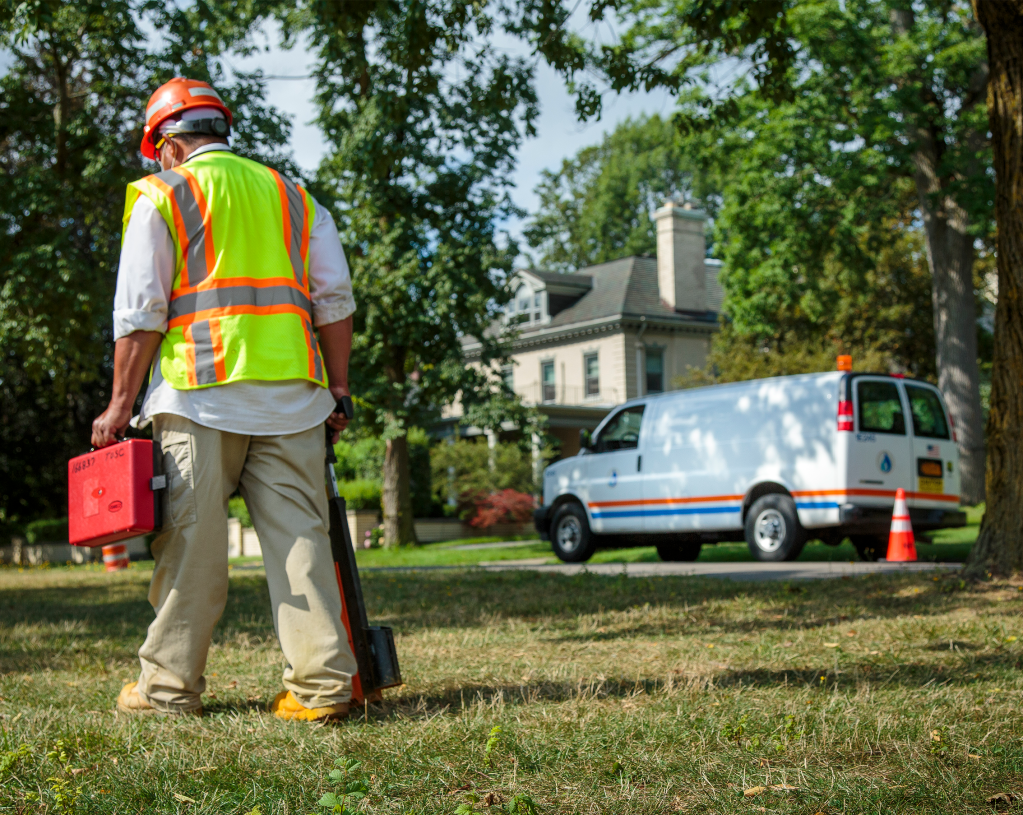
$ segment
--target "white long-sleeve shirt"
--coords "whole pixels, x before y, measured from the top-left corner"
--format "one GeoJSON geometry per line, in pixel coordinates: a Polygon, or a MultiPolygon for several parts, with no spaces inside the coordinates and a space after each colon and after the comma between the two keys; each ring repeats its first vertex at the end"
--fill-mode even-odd
{"type": "MultiPolygon", "coordinates": [[[[143,427],[156,415],[168,413],[183,416],[201,425],[223,431],[249,435],[281,435],[303,431],[323,423],[336,404],[327,389],[306,380],[268,381],[248,380],[193,390],[176,390],[160,376],[158,363],[137,421],[143,427]]],[[[142,195],[133,207],[121,250],[113,313],[115,340],[139,330],[166,333],[168,307],[175,270],[175,248],[170,230],[153,203],[142,195]]],[[[332,218],[327,208],[317,205],[309,236],[308,261],[314,325],[319,326],[343,320],[355,311],[349,268],[332,218]]],[[[214,144],[198,148],[191,156],[230,148],[226,145],[214,144]]]]}

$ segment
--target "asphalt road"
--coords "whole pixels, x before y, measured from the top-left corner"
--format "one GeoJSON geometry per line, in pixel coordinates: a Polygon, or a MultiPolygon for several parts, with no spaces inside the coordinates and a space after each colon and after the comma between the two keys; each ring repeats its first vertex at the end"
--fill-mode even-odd
{"type": "MultiPolygon", "coordinates": [[[[718,563],[710,562],[680,563],[653,562],[649,563],[551,564],[542,564],[534,560],[487,562],[475,567],[488,571],[497,572],[522,570],[573,575],[583,572],[608,576],[648,577],[667,576],[699,576],[723,578],[738,581],[779,581],[848,578],[877,573],[931,572],[938,570],[953,571],[961,568],[962,564],[919,562],[909,563],[867,562],[791,562],[781,563],[735,562],[718,563]]],[[[369,567],[359,571],[405,571],[473,568],[472,566],[435,566],[431,567],[369,567]]]]}

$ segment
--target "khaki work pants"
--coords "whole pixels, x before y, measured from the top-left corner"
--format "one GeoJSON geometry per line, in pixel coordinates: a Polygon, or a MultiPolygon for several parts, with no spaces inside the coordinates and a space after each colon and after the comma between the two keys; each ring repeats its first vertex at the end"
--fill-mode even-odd
{"type": "Polygon", "coordinates": [[[137,691],[157,709],[174,712],[198,709],[205,686],[204,671],[213,630],[224,609],[228,587],[228,555],[227,506],[229,496],[240,487],[261,543],[277,636],[288,664],[282,683],[305,707],[314,708],[349,701],[357,667],[341,619],[341,602],[328,536],[328,506],[324,483],[324,433],[323,426],[284,436],[247,436],[209,429],[180,416],[163,414],[154,417],[154,437],[162,444],[164,471],[168,477],[163,528],[151,547],[156,563],[148,599],[157,613],[139,654],[142,667],[137,691]]]}

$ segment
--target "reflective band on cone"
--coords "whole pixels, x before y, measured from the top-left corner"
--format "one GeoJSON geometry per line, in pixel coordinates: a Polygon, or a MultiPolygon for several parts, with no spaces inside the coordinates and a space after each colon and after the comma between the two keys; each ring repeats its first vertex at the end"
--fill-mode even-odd
{"type": "Polygon", "coordinates": [[[891,562],[913,562],[917,561],[914,538],[904,489],[897,489],[887,553],[887,560],[891,562]]]}
{"type": "Polygon", "coordinates": [[[109,545],[102,547],[103,560],[105,564],[105,568],[107,572],[112,572],[127,569],[130,563],[125,543],[109,545]]]}

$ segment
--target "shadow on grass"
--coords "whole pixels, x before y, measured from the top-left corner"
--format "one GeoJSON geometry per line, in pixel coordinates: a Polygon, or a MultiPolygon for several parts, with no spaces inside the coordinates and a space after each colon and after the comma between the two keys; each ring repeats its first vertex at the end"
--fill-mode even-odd
{"type": "MultiPolygon", "coordinates": [[[[997,671],[1019,670],[1022,659],[1012,654],[1003,652],[970,659],[953,673],[945,666],[913,662],[894,664],[879,662],[860,662],[843,665],[837,673],[833,665],[822,665],[818,668],[726,670],[675,672],[663,678],[611,679],[586,679],[573,682],[534,681],[521,683],[471,683],[434,691],[387,698],[384,704],[369,706],[369,718],[427,718],[477,705],[527,705],[539,703],[558,703],[589,699],[626,699],[640,694],[655,695],[679,689],[689,692],[707,692],[739,687],[770,690],[783,687],[820,693],[822,697],[835,691],[852,692],[869,686],[873,690],[894,687],[909,689],[942,686],[962,688],[991,679],[997,671]]],[[[235,708],[226,705],[224,711],[252,709],[251,705],[235,708]]]]}
{"type": "MultiPolygon", "coordinates": [[[[570,576],[524,572],[492,573],[470,571],[367,574],[363,582],[371,622],[390,624],[399,636],[437,628],[474,629],[509,622],[545,625],[545,636],[568,641],[593,641],[650,636],[682,636],[700,630],[709,634],[808,629],[851,619],[940,615],[955,608],[986,606],[985,586],[965,588],[956,575],[942,576],[937,584],[924,575],[873,575],[851,580],[806,581],[796,585],[780,583],[738,583],[695,577],[626,578],[583,574],[570,576]],[[653,618],[609,632],[578,632],[578,617],[635,610],[644,612],[662,608],[653,618]],[[753,611],[738,619],[715,606],[717,602],[747,602],[753,611]]],[[[148,575],[107,585],[100,579],[75,583],[73,573],[55,576],[63,585],[6,589],[0,595],[0,672],[55,668],[75,662],[93,641],[105,640],[102,656],[133,658],[154,615],[146,599],[148,575]]],[[[275,636],[265,578],[254,575],[232,576],[228,604],[213,641],[221,643],[241,635],[263,638],[275,636]]]]}

